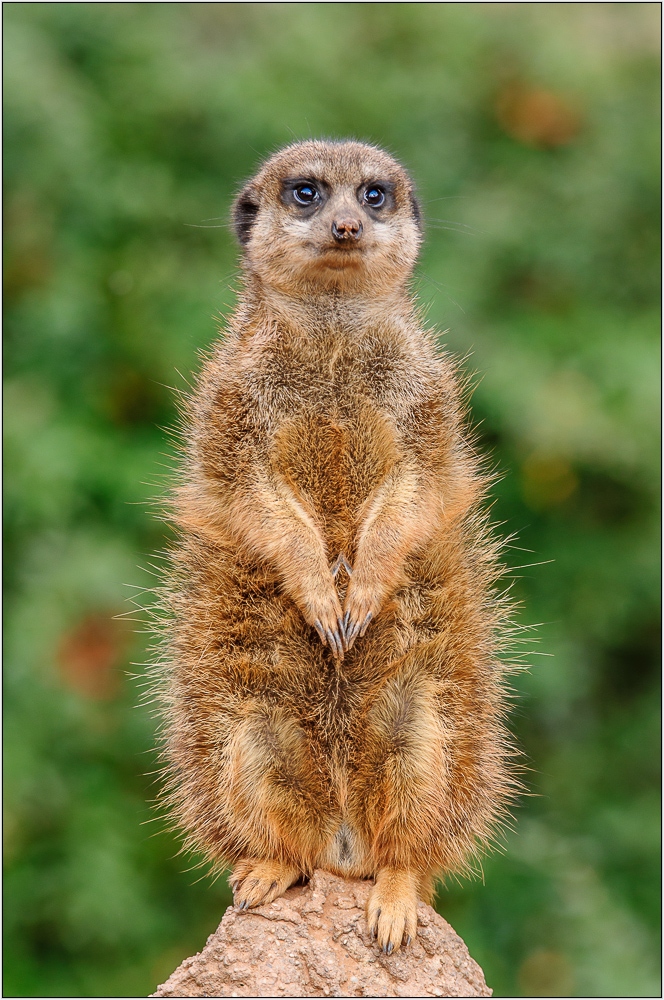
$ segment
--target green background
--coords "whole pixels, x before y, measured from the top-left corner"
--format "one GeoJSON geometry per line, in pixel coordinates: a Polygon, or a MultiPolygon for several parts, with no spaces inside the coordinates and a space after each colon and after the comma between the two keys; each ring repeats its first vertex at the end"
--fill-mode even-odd
{"type": "Polygon", "coordinates": [[[232,302],[238,254],[226,222],[232,195],[265,155],[294,138],[352,136],[385,146],[403,160],[417,181],[428,231],[415,286],[428,315],[473,378],[473,418],[503,477],[494,490],[494,519],[518,539],[507,553],[520,613],[528,672],[519,674],[512,724],[526,756],[528,789],[502,851],[485,859],[483,879],[447,886],[437,906],[466,940],[497,996],[650,996],[659,995],[659,467],[659,3],[6,4],[5,21],[5,943],[5,996],[144,996],[205,941],[230,900],[224,879],[213,883],[154,817],[154,720],[138,696],[149,637],[117,616],[148,603],[167,529],[149,511],[169,475],[176,399],[232,302]]]}

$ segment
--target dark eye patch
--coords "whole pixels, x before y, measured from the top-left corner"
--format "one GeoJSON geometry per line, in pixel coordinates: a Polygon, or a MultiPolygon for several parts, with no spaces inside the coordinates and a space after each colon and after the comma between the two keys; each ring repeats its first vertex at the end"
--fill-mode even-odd
{"type": "Polygon", "coordinates": [[[357,189],[356,194],[358,200],[363,207],[376,213],[374,217],[379,220],[382,213],[394,209],[395,205],[395,199],[394,195],[395,187],[394,183],[382,179],[363,182],[357,189]]]}
{"type": "Polygon", "coordinates": [[[324,182],[315,178],[298,177],[283,179],[281,191],[281,200],[286,205],[295,207],[304,215],[312,214],[326,201],[329,194],[329,186],[324,182]]]}
{"type": "Polygon", "coordinates": [[[293,195],[297,203],[302,205],[307,206],[316,202],[320,199],[320,195],[315,185],[307,183],[308,184],[298,185],[293,189],[293,195]]]}

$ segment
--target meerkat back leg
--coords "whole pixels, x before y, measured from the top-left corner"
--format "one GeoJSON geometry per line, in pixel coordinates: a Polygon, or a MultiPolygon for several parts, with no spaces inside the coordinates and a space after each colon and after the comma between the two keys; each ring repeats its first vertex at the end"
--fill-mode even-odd
{"type": "Polygon", "coordinates": [[[233,826],[245,845],[230,879],[236,904],[243,909],[271,902],[304,874],[313,871],[314,860],[338,823],[330,796],[329,776],[324,771],[314,745],[292,714],[284,710],[257,703],[246,706],[244,720],[236,726],[233,740],[228,749],[228,763],[222,786],[230,792],[227,799],[233,826]]]}
{"type": "Polygon", "coordinates": [[[300,869],[285,862],[274,859],[265,860],[245,859],[236,864],[229,880],[233,891],[234,903],[240,910],[270,903],[281,895],[301,877],[300,869]]]}
{"type": "Polygon", "coordinates": [[[406,669],[388,680],[372,698],[357,734],[355,775],[351,794],[354,816],[365,840],[370,845],[376,880],[368,901],[367,916],[369,930],[387,954],[410,942],[416,932],[418,898],[429,898],[431,887],[431,833],[438,827],[441,804],[441,772],[444,768],[439,727],[428,679],[416,670],[406,669]]]}

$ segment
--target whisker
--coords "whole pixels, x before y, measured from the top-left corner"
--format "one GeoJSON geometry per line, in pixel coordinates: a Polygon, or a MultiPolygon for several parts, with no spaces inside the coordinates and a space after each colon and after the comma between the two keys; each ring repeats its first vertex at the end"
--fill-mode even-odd
{"type": "Polygon", "coordinates": [[[428,229],[431,229],[441,231],[450,231],[462,235],[468,235],[473,236],[482,235],[481,231],[473,231],[465,229],[455,228],[452,226],[436,224],[426,223],[428,229]]]}
{"type": "Polygon", "coordinates": [[[430,204],[444,200],[468,200],[470,196],[458,195],[453,196],[445,196],[437,197],[432,199],[428,199],[421,204],[430,204]]]}
{"type": "Polygon", "coordinates": [[[458,220],[454,220],[433,218],[428,221],[439,223],[443,223],[458,226],[476,233],[482,233],[486,234],[486,231],[480,230],[476,227],[469,224],[464,223],[458,220]]]}
{"type": "Polygon", "coordinates": [[[420,272],[418,276],[429,282],[441,292],[465,315],[465,311],[461,305],[446,291],[446,287],[442,284],[423,272],[420,272]]]}

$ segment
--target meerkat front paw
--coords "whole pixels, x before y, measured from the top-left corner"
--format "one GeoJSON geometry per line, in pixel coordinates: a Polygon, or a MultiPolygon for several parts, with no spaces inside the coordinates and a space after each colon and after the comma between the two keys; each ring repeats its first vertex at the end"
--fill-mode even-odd
{"type": "Polygon", "coordinates": [[[248,859],[240,862],[236,865],[229,879],[233,894],[235,906],[242,910],[261,905],[266,905],[282,895],[301,876],[299,870],[282,862],[275,860],[258,861],[254,859],[248,859]]]}
{"type": "Polygon", "coordinates": [[[315,627],[324,645],[328,645],[334,656],[343,659],[346,646],[341,606],[334,586],[332,574],[330,577],[330,587],[327,593],[309,596],[306,603],[307,605],[305,615],[306,620],[315,627]]]}
{"type": "Polygon", "coordinates": [[[350,649],[357,637],[363,637],[371,621],[379,611],[381,602],[375,584],[368,583],[364,584],[354,576],[350,581],[345,602],[343,624],[346,648],[350,649]]]}
{"type": "Polygon", "coordinates": [[[376,939],[379,946],[388,955],[399,949],[402,944],[408,945],[415,936],[417,927],[417,878],[414,872],[404,869],[395,869],[385,868],[378,873],[375,885],[370,894],[367,905],[367,923],[372,939],[376,939]]]}

